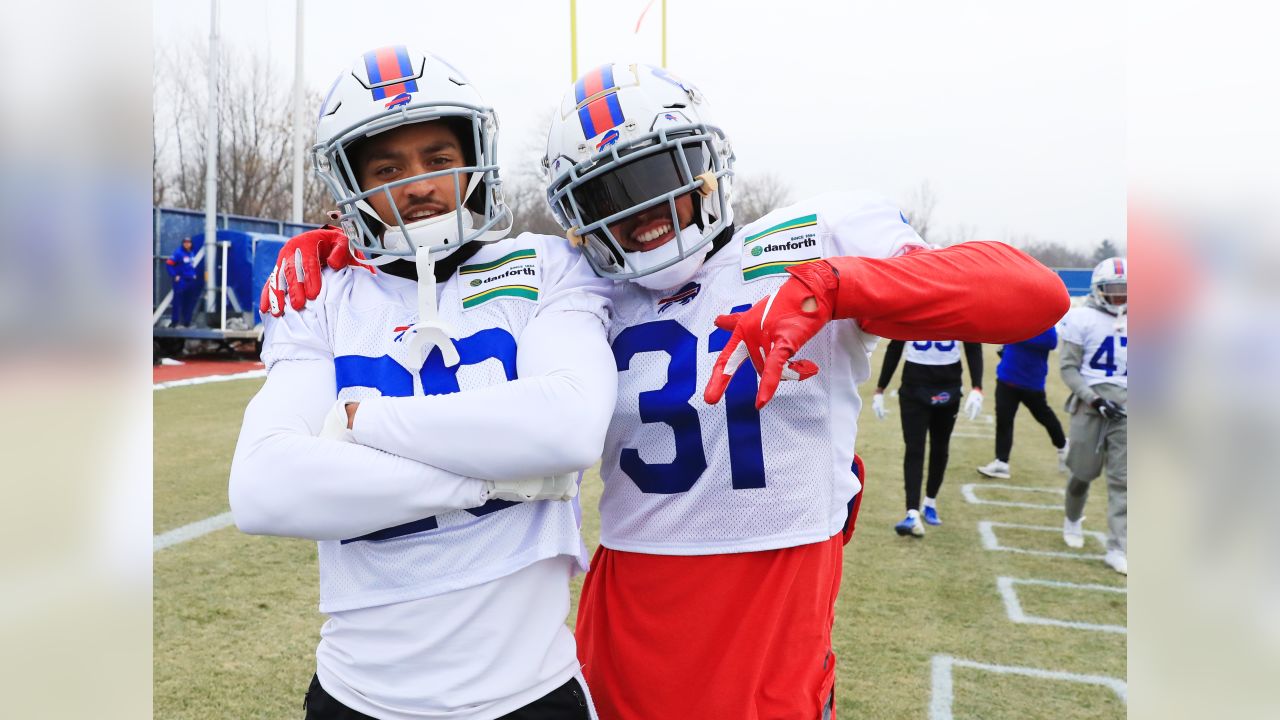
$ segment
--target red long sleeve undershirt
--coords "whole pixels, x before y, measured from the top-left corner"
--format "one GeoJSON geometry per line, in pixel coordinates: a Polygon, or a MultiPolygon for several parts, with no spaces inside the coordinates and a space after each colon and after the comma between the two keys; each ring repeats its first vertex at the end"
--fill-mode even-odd
{"type": "Polygon", "coordinates": [[[998,344],[1019,342],[1038,335],[1061,319],[1070,307],[1068,292],[1058,275],[1028,255],[1002,242],[968,242],[935,251],[918,251],[888,259],[838,257],[825,259],[839,274],[833,315],[837,318],[856,318],[862,328],[883,338],[902,340],[941,339],[998,344]]]}

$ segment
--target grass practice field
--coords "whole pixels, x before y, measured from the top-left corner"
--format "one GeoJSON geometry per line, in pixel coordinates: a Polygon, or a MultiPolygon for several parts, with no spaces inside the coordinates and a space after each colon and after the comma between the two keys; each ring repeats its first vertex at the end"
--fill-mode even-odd
{"type": "MultiPolygon", "coordinates": [[[[1103,543],[1088,536],[1084,550],[1070,550],[1061,542],[1061,491],[1065,481],[1046,433],[1023,408],[1019,414],[1012,458],[1013,480],[991,482],[973,470],[993,458],[995,346],[986,348],[984,415],[974,422],[960,417],[951,445],[951,460],[938,505],[944,524],[920,539],[898,537],[891,527],[903,516],[902,443],[896,397],[886,399],[893,415],[879,422],[866,406],[860,419],[858,450],[867,463],[869,479],[856,534],[847,549],[834,634],[838,663],[837,708],[841,718],[1024,718],[1125,718],[1126,640],[1126,580],[1102,564],[1103,543]]],[[[230,526],[154,552],[154,717],[168,719],[301,718],[302,696],[313,672],[319,626],[316,546],[310,541],[246,536],[230,526]]],[[[154,393],[154,530],[157,535],[228,511],[225,486],[244,407],[263,381],[240,380],[159,390],[154,393]]],[[[598,539],[599,476],[592,470],[583,485],[584,533],[592,550],[598,539]]],[[[1086,530],[1105,533],[1106,481],[1095,482],[1087,511],[1086,530]]],[[[1050,374],[1049,398],[1056,410],[1067,395],[1055,369],[1050,374]]],[[[875,375],[861,389],[868,406],[875,375]]],[[[885,343],[875,353],[876,374],[885,343]]]]}

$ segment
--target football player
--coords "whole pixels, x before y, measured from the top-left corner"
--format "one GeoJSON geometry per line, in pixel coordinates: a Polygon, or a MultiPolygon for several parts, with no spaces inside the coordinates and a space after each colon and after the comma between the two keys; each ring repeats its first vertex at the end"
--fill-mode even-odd
{"type": "Polygon", "coordinates": [[[1108,490],[1108,538],[1104,562],[1118,573],[1127,574],[1127,258],[1117,257],[1102,261],[1093,269],[1090,294],[1082,305],[1071,310],[1062,321],[1059,330],[1061,345],[1060,369],[1063,380],[1072,392],[1065,409],[1071,415],[1069,432],[1071,439],[1066,457],[1068,474],[1063,535],[1065,543],[1072,548],[1083,547],[1083,513],[1091,483],[1105,470],[1108,490]]]}
{"type": "MultiPolygon", "coordinates": [[[[883,395],[905,350],[906,355],[899,395],[904,446],[903,473],[907,516],[894,527],[900,536],[924,537],[925,531],[921,520],[935,527],[942,524],[937,508],[937,497],[943,482],[949,456],[949,442],[961,405],[962,366],[960,361],[961,351],[957,341],[910,341],[893,340],[888,344],[872,403],[873,411],[879,420],[887,415],[883,395]],[[926,443],[929,447],[928,480],[922,508],[920,495],[924,471],[926,443]]],[[[969,420],[977,419],[983,404],[982,383],[983,363],[981,343],[964,343],[964,354],[970,373],[971,389],[964,402],[964,408],[969,420]]]]}
{"type": "MultiPolygon", "coordinates": [[[[818,717],[834,713],[835,660],[831,634],[845,542],[853,530],[863,474],[854,452],[860,400],[854,386],[870,375],[869,353],[877,337],[951,337],[978,342],[1001,342],[1036,334],[1065,313],[1067,296],[1059,278],[1027,256],[1000,243],[974,243],[931,252],[894,205],[870,194],[831,193],[776,210],[740,229],[734,226],[732,204],[734,153],[701,91],[662,68],[614,63],[590,71],[567,91],[552,122],[544,164],[551,210],[599,275],[616,281],[609,335],[619,380],[618,401],[602,455],[601,542],[582,590],[577,625],[580,658],[603,718],[818,717]],[[809,358],[790,360],[801,346],[809,358]]],[[[317,249],[299,243],[282,253],[287,274],[317,264],[317,249]]],[[[327,255],[331,267],[350,261],[327,255]]]]}
{"type": "Polygon", "coordinates": [[[298,241],[360,259],[346,268],[291,279],[315,284],[317,299],[299,310],[283,307],[283,278],[273,277],[263,299],[284,314],[267,320],[263,353],[268,379],[247,409],[232,468],[229,494],[237,526],[248,532],[319,540],[320,610],[328,616],[316,654],[317,670],[306,698],[307,718],[594,718],[566,620],[570,605],[569,581],[586,563],[575,496],[579,471],[597,461],[616,394],[616,374],[607,342],[608,287],[563,240],[524,233],[510,238],[511,214],[499,194],[495,116],[461,72],[428,53],[398,45],[367,52],[329,89],[318,122],[313,164],[335,199],[340,225],[303,234],[298,241]]]}
{"type": "Polygon", "coordinates": [[[1014,421],[1020,405],[1026,405],[1035,420],[1045,428],[1057,452],[1059,472],[1066,472],[1065,460],[1069,443],[1059,419],[1048,403],[1045,390],[1045,383],[1048,372],[1048,354],[1057,347],[1058,339],[1056,328],[1050,328],[1041,334],[1022,342],[1005,345],[1000,352],[1000,361],[997,367],[997,381],[995,397],[996,413],[995,459],[986,465],[977,468],[977,472],[988,477],[1006,479],[1011,478],[1009,462],[1014,439],[1014,421]]]}

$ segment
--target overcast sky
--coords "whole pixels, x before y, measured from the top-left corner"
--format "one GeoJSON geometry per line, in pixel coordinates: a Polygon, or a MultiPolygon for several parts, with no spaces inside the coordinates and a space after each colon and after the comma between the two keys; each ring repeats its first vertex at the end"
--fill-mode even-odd
{"type": "MultiPolygon", "coordinates": [[[[965,225],[980,238],[1008,239],[1028,236],[1090,250],[1103,237],[1122,240],[1125,234],[1125,58],[1123,10],[1112,2],[1037,3],[1023,0],[850,2],[668,0],[668,68],[703,89],[735,148],[739,173],[777,172],[800,197],[832,189],[870,189],[904,202],[927,179],[938,199],[932,223],[939,239],[965,225]]],[[[540,124],[570,84],[569,0],[469,0],[462,2],[305,0],[304,61],[307,85],[320,92],[365,50],[389,44],[412,43],[447,59],[467,75],[502,118],[502,163],[533,162],[541,153],[540,124]]],[[[661,0],[654,0],[638,34],[633,30],[648,0],[578,0],[578,73],[607,61],[661,63],[661,0]]],[[[295,0],[220,0],[222,42],[269,57],[286,81],[293,75],[295,0]]],[[[208,1],[154,0],[155,44],[207,42],[209,18],[208,1]]]]}

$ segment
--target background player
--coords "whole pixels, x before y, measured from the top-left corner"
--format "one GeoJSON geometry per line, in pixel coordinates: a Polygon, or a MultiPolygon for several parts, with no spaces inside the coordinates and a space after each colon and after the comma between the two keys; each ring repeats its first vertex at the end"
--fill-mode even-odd
{"type": "Polygon", "coordinates": [[[1025,404],[1034,417],[1047,431],[1058,454],[1060,472],[1066,470],[1065,460],[1068,442],[1059,420],[1048,404],[1045,391],[1049,354],[1058,343],[1056,328],[1050,328],[1036,337],[1017,343],[1007,344],[1002,348],[1000,361],[997,367],[995,459],[987,465],[977,468],[978,472],[988,477],[1009,479],[1010,475],[1009,460],[1013,443],[1015,418],[1020,404],[1025,404]]]}
{"type": "MultiPolygon", "coordinates": [[[[528,234],[506,239],[511,217],[498,192],[495,118],[462,74],[437,57],[400,46],[370,51],[339,77],[325,100],[317,129],[316,166],[339,207],[344,232],[329,227],[298,237],[303,244],[359,248],[380,271],[359,264],[326,274],[314,304],[267,321],[263,357],[269,377],[247,410],[232,469],[230,496],[236,522],[244,531],[319,539],[320,610],[327,614],[306,705],[308,718],[586,718],[592,715],[566,619],[571,576],[585,566],[576,502],[511,502],[572,496],[577,476],[557,477],[595,463],[615,396],[616,377],[606,341],[607,287],[564,242],[528,234]]],[[[285,289],[277,273],[266,295],[280,310],[285,289]]]]}
{"type": "Polygon", "coordinates": [[[1072,393],[1066,408],[1071,415],[1070,428],[1071,443],[1066,458],[1068,474],[1065,505],[1064,540],[1069,547],[1083,547],[1083,514],[1091,482],[1105,470],[1108,490],[1108,536],[1105,563],[1117,571],[1127,576],[1127,343],[1127,258],[1117,257],[1102,261],[1093,269],[1090,294],[1083,305],[1072,309],[1061,322],[1060,365],[1062,378],[1072,393]]]}
{"type": "MultiPolygon", "coordinates": [[[[906,517],[894,527],[899,535],[921,537],[926,533],[920,519],[933,526],[941,525],[936,502],[948,465],[950,439],[961,404],[962,383],[961,352],[957,341],[909,341],[893,340],[887,346],[873,401],[873,411],[880,420],[887,415],[883,395],[905,350],[906,356],[899,396],[904,447],[903,470],[906,510],[906,517]],[[928,477],[925,497],[921,508],[921,485],[924,478],[926,442],[929,450],[928,477]]],[[[971,389],[963,404],[970,420],[977,419],[983,404],[982,383],[983,365],[982,344],[965,342],[964,355],[969,368],[971,389]]]]}

